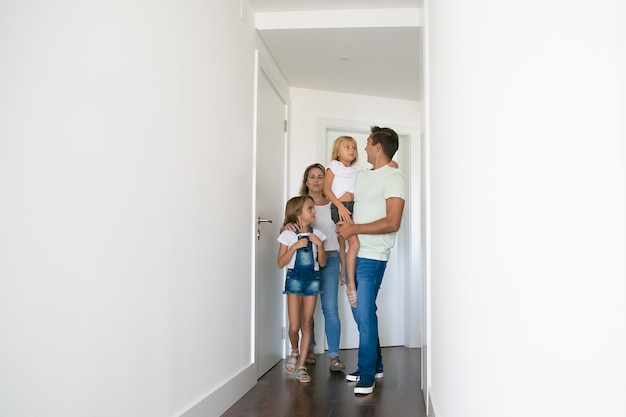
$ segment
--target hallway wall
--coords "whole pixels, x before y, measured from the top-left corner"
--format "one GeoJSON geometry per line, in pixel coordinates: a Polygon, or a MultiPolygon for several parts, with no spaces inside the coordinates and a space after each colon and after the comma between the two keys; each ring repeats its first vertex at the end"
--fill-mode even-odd
{"type": "Polygon", "coordinates": [[[626,416],[626,264],[623,257],[626,252],[626,30],[620,19],[626,15],[625,3],[601,0],[591,4],[561,0],[520,2],[495,0],[473,1],[441,0],[427,2],[430,40],[430,132],[432,244],[432,282],[431,396],[437,417],[626,416]]]}
{"type": "MultiPolygon", "coordinates": [[[[252,194],[253,95],[255,31],[241,20],[239,2],[119,1],[108,2],[9,0],[0,4],[0,416],[22,416],[178,416],[236,378],[251,366],[251,264],[252,194]]],[[[255,382],[254,377],[239,383],[239,397],[255,382]]],[[[228,394],[218,399],[228,403],[228,394]]]]}

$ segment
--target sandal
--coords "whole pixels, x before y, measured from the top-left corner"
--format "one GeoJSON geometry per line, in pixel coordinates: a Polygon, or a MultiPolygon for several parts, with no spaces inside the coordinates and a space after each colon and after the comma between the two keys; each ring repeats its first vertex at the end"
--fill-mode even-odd
{"type": "Polygon", "coordinates": [[[338,356],[334,356],[330,358],[330,368],[329,366],[330,371],[336,372],[341,371],[345,369],[345,366],[341,361],[338,356]]]}
{"type": "Polygon", "coordinates": [[[311,378],[307,371],[307,367],[298,367],[296,377],[299,382],[303,383],[307,383],[311,382],[311,378]]]}
{"type": "Polygon", "coordinates": [[[305,360],[305,364],[310,365],[315,365],[316,363],[316,359],[315,354],[313,349],[310,349],[307,354],[307,356],[305,360]]]}
{"type": "Polygon", "coordinates": [[[292,351],[289,358],[288,359],[285,366],[285,369],[287,373],[293,373],[296,369],[296,367],[299,355],[298,352],[296,352],[292,351]]]}

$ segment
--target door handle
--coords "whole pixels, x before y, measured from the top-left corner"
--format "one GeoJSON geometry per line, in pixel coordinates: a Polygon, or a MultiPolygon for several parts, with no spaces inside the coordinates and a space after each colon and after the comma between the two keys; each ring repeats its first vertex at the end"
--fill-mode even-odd
{"type": "Polygon", "coordinates": [[[268,223],[272,223],[274,222],[270,219],[264,219],[260,217],[258,217],[258,224],[265,222],[268,223]]]}

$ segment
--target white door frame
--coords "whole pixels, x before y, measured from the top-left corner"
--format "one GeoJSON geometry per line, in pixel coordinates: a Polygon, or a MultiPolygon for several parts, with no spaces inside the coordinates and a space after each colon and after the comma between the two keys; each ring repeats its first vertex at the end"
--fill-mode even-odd
{"type": "Polygon", "coordinates": [[[423,278],[423,251],[421,235],[422,231],[422,172],[423,160],[420,129],[416,126],[400,125],[393,123],[383,123],[383,121],[361,121],[327,118],[318,118],[316,135],[317,141],[317,161],[327,161],[330,154],[327,150],[326,143],[327,130],[332,129],[369,130],[372,125],[392,127],[398,135],[408,137],[409,150],[408,159],[414,163],[408,167],[409,176],[407,182],[411,199],[405,208],[409,215],[407,224],[403,224],[402,228],[408,228],[409,233],[406,234],[408,242],[398,242],[403,248],[403,261],[399,267],[405,269],[405,280],[404,285],[406,289],[404,302],[405,306],[405,329],[404,346],[409,347],[422,347],[422,327],[425,308],[422,301],[423,278]]]}

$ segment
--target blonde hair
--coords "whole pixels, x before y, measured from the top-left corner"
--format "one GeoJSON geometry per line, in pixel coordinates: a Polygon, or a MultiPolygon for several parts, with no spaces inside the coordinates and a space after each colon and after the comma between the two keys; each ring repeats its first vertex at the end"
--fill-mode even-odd
{"type": "Polygon", "coordinates": [[[285,216],[283,226],[289,223],[293,223],[298,224],[298,217],[302,212],[305,201],[310,200],[314,202],[313,198],[307,194],[303,196],[297,196],[292,198],[286,203],[285,212],[285,216]]]}
{"type": "MultiPolygon", "coordinates": [[[[355,146],[356,149],[357,142],[353,137],[349,136],[341,136],[336,139],[335,140],[332,147],[331,160],[338,160],[338,155],[340,146],[343,141],[348,141],[352,142],[355,146]]],[[[352,165],[358,161],[358,151],[359,150],[355,149],[355,156],[354,160],[349,163],[352,165]]]]}

